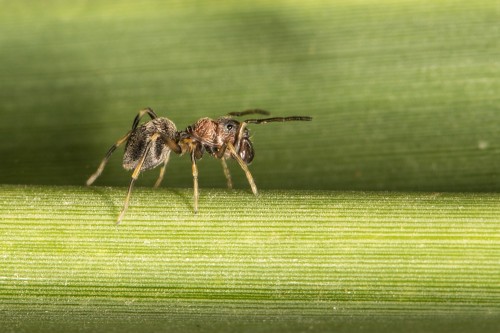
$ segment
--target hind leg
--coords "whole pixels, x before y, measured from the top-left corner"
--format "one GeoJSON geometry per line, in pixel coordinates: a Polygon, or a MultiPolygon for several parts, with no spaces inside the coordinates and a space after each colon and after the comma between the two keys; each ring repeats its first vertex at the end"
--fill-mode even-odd
{"type": "Polygon", "coordinates": [[[128,132],[126,135],[121,138],[112,146],[110,148],[101,162],[96,172],[89,177],[86,183],[87,186],[89,186],[100,176],[113,152],[122,144],[126,141],[127,141],[131,133],[132,132],[128,132]]]}
{"type": "Polygon", "coordinates": [[[132,190],[134,183],[138,178],[145,160],[152,146],[156,141],[158,137],[156,133],[151,139],[147,145],[147,146],[139,162],[135,168],[134,169],[134,173],[133,171],[132,177],[125,200],[124,205],[117,220],[117,224],[119,224],[123,218],[128,208],[132,190]]]}
{"type": "Polygon", "coordinates": [[[154,183],[154,188],[155,188],[159,187],[164,177],[166,167],[168,163],[170,156],[171,151],[169,149],[166,154],[165,160],[160,170],[160,173],[158,178],[155,184],[154,183]]]}
{"type": "Polygon", "coordinates": [[[86,182],[86,185],[89,186],[100,176],[113,152],[122,144],[127,141],[131,134],[137,127],[139,123],[141,118],[146,114],[147,114],[153,119],[157,118],[157,116],[153,110],[149,108],[147,108],[140,111],[135,118],[133,122],[132,129],[125,135],[121,138],[112,146],[110,148],[101,162],[98,168],[95,173],[90,176],[86,182]]]}

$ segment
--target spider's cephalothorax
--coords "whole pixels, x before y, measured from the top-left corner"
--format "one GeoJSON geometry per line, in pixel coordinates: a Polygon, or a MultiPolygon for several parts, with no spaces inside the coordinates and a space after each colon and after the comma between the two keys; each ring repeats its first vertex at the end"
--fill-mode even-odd
{"type": "Polygon", "coordinates": [[[241,123],[227,116],[215,120],[208,118],[202,118],[192,125],[187,127],[184,131],[180,132],[180,138],[189,141],[194,140],[200,144],[196,147],[202,151],[196,154],[201,157],[204,151],[216,158],[228,159],[232,157],[230,151],[226,149],[228,144],[234,146],[237,153],[246,164],[250,164],[253,160],[254,154],[253,146],[249,137],[249,132],[247,128],[243,128],[239,134],[241,123]]]}
{"type": "Polygon", "coordinates": [[[152,169],[162,164],[159,177],[154,186],[159,186],[164,176],[166,166],[172,151],[178,154],[189,154],[191,158],[194,187],[194,211],[198,211],[198,177],[197,160],[201,159],[205,152],[213,157],[221,160],[228,187],[232,189],[232,180],[225,160],[231,158],[236,160],[245,173],[253,193],[257,195],[257,188],[247,165],[251,163],[255,155],[253,146],[249,136],[248,124],[261,124],[271,122],[300,121],[311,121],[311,117],[298,116],[255,119],[248,119],[242,122],[236,121],[231,117],[252,114],[260,114],[269,115],[267,111],[257,109],[230,113],[226,116],[215,120],[208,118],[202,118],[182,131],[177,131],[175,124],[169,119],[157,116],[152,109],[147,108],[140,111],[134,120],[131,130],[122,137],[110,148],[96,171],[87,181],[87,185],[91,185],[101,174],[111,155],[117,147],[126,142],[123,163],[123,167],[128,170],[133,170],[132,178],[125,201],[124,206],[118,218],[117,224],[121,221],[128,207],[130,197],[134,182],[142,171],[152,169]],[[150,115],[151,120],[139,126],[140,119],[146,114],[150,115]]]}

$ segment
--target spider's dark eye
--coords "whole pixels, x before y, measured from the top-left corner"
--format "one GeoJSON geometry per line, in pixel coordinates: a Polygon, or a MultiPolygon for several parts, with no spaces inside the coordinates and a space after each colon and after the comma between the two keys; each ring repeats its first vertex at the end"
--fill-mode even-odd
{"type": "Polygon", "coordinates": [[[232,125],[234,124],[228,124],[225,126],[227,128],[225,129],[229,131],[232,130],[234,126],[232,125]]]}

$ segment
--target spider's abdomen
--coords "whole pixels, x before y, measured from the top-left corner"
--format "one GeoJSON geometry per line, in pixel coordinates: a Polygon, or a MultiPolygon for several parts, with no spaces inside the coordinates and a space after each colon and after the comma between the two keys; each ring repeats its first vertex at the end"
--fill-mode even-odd
{"type": "Polygon", "coordinates": [[[155,134],[159,134],[159,136],[152,144],[145,158],[141,171],[152,169],[164,162],[171,149],[165,144],[164,138],[169,138],[174,140],[177,132],[175,124],[167,118],[156,118],[139,126],[130,134],[125,147],[125,151],[123,159],[123,167],[128,170],[131,170],[135,168],[143,156],[148,145],[155,134]]]}

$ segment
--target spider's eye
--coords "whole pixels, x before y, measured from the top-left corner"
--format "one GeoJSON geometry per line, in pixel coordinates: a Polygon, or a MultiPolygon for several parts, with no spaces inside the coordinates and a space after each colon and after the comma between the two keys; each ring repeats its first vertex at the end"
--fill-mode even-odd
{"type": "Polygon", "coordinates": [[[229,131],[233,129],[234,125],[232,124],[227,124],[225,127],[227,128],[225,129],[229,131]]]}

